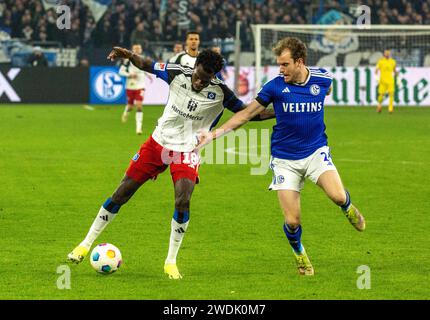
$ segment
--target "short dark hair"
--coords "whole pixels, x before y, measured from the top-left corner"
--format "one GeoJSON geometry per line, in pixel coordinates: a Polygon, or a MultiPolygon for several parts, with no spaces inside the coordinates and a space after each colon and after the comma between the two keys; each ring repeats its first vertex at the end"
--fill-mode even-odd
{"type": "Polygon", "coordinates": [[[196,31],[192,30],[190,32],[189,30],[186,34],[185,40],[186,38],[187,40],[189,35],[193,35],[194,34],[199,36],[200,38],[200,33],[196,31]]]}
{"type": "Polygon", "coordinates": [[[306,46],[300,39],[293,37],[286,37],[286,38],[279,40],[273,48],[272,50],[276,56],[280,56],[283,52],[283,51],[287,49],[291,51],[291,56],[295,62],[297,59],[302,58],[304,63],[306,62],[307,54],[307,50],[306,46]]]}
{"type": "Polygon", "coordinates": [[[215,52],[210,49],[206,49],[199,53],[197,57],[195,65],[197,66],[201,64],[202,65],[205,72],[215,74],[222,70],[223,64],[223,59],[221,55],[215,52]]]}

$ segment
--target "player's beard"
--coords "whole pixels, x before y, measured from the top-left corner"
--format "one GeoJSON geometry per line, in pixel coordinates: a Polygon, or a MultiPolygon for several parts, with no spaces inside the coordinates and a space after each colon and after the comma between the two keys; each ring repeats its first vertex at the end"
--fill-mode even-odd
{"type": "Polygon", "coordinates": [[[302,80],[304,81],[299,81],[301,76],[301,74],[300,70],[298,70],[293,73],[289,74],[289,80],[287,80],[285,74],[284,77],[284,81],[287,83],[291,84],[298,83],[302,83],[306,81],[306,79],[302,80]]]}

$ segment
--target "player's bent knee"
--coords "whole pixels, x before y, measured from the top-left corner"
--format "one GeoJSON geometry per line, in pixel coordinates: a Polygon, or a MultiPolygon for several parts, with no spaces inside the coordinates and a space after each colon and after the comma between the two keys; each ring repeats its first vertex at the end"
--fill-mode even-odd
{"type": "Polygon", "coordinates": [[[296,216],[290,216],[285,214],[285,223],[293,229],[297,227],[301,224],[300,217],[296,216]]]}

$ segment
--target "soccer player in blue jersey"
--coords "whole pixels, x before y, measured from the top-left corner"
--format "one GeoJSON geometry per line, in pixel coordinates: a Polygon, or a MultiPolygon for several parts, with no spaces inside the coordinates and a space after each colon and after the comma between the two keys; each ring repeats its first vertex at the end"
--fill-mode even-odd
{"type": "Polygon", "coordinates": [[[199,148],[211,140],[238,128],[263,111],[269,104],[273,103],[276,117],[276,124],[273,128],[271,140],[271,156],[270,167],[273,172],[273,180],[269,189],[276,190],[285,218],[283,229],[292,248],[300,275],[313,275],[315,271],[301,242],[302,229],[301,225],[300,194],[306,177],[319,186],[335,204],[339,206],[352,225],[359,231],[363,231],[365,227],[365,219],[351,202],[350,195],[343,185],[330,153],[325,132],[324,115],[324,100],[326,95],[330,93],[332,77],[327,71],[321,68],[311,68],[306,66],[307,49],[304,43],[298,39],[290,37],[280,40],[273,49],[280,67],[280,75],[266,83],[253,101],[243,110],[237,113],[228,121],[219,128],[209,134],[201,134],[199,148]]]}

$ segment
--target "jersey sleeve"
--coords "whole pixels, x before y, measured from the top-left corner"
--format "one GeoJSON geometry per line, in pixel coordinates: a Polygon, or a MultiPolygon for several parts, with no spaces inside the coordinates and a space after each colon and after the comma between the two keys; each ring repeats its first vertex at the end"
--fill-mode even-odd
{"type": "Polygon", "coordinates": [[[238,99],[231,89],[229,89],[223,82],[220,86],[224,94],[223,105],[226,108],[231,111],[235,113],[243,109],[244,108],[244,104],[242,100],[238,99]]]}
{"type": "Polygon", "coordinates": [[[118,72],[120,76],[127,77],[131,74],[130,73],[129,71],[131,62],[128,60],[123,60],[121,64],[118,72]]]}
{"type": "Polygon", "coordinates": [[[381,69],[381,60],[378,60],[376,67],[376,68],[381,69]]]}
{"type": "Polygon", "coordinates": [[[319,68],[319,71],[323,74],[324,78],[321,78],[325,81],[322,81],[322,84],[329,89],[331,86],[333,81],[334,75],[329,71],[323,68],[319,68]]]}
{"type": "Polygon", "coordinates": [[[273,80],[268,82],[262,87],[262,88],[257,95],[256,99],[258,103],[259,103],[263,106],[266,107],[273,102],[274,98],[274,92],[273,87],[274,85],[273,80]]]}
{"type": "Polygon", "coordinates": [[[178,66],[174,64],[153,61],[150,72],[157,76],[159,78],[163,80],[167,83],[170,84],[176,76],[182,73],[181,69],[178,66]]]}
{"type": "Polygon", "coordinates": [[[128,67],[126,65],[122,64],[120,67],[118,72],[120,76],[127,77],[129,76],[128,67]]]}
{"type": "Polygon", "coordinates": [[[175,64],[181,64],[181,61],[182,57],[187,53],[183,51],[184,52],[181,52],[175,55],[169,59],[169,62],[175,64]]]}
{"type": "Polygon", "coordinates": [[[178,54],[175,55],[168,60],[169,63],[175,63],[176,59],[177,61],[178,54]]]}

